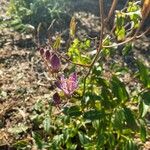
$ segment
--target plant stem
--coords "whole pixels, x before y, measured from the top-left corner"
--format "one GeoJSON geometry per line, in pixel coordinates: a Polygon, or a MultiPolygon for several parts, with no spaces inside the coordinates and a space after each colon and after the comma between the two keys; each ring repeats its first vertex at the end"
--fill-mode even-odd
{"type": "Polygon", "coordinates": [[[101,27],[100,36],[99,45],[97,49],[97,52],[94,58],[93,59],[93,60],[87,73],[84,78],[84,85],[83,90],[82,97],[84,97],[86,86],[86,81],[88,77],[89,76],[92,69],[94,65],[98,58],[102,48],[103,37],[104,27],[104,1],[103,0],[99,0],[100,15],[101,21],[101,27]]]}
{"type": "Polygon", "coordinates": [[[123,45],[132,41],[141,37],[150,31],[150,26],[148,29],[139,35],[138,36],[136,35],[140,32],[139,31],[138,29],[137,31],[134,35],[133,37],[129,38],[128,38],[124,41],[117,44],[110,45],[106,46],[104,45],[101,47],[106,48],[110,48],[123,45]]]}

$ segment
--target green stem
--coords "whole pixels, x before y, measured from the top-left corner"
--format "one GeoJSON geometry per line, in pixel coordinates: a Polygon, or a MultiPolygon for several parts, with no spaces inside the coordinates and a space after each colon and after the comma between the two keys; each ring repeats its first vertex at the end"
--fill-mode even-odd
{"type": "Polygon", "coordinates": [[[99,0],[100,10],[101,25],[100,40],[99,39],[100,43],[99,41],[99,47],[97,48],[97,52],[94,58],[93,59],[93,60],[87,73],[84,78],[84,84],[82,96],[83,98],[85,93],[86,87],[86,81],[91,72],[92,69],[94,65],[98,58],[102,48],[103,38],[104,24],[104,1],[103,0],[99,0]]]}

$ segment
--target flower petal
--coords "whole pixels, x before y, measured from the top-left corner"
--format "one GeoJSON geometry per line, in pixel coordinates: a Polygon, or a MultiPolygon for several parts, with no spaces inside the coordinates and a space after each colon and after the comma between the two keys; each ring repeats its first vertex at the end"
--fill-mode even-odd
{"type": "Polygon", "coordinates": [[[77,82],[77,73],[75,72],[73,73],[69,76],[69,81],[77,82]]]}
{"type": "Polygon", "coordinates": [[[75,72],[71,74],[68,80],[68,89],[72,95],[73,91],[74,92],[78,85],[77,80],[77,73],[75,72]]]}
{"type": "Polygon", "coordinates": [[[72,73],[69,77],[68,79],[65,79],[63,75],[61,76],[59,81],[57,83],[56,81],[56,86],[62,90],[66,95],[70,95],[73,94],[73,93],[76,89],[78,85],[77,80],[77,74],[76,73],[72,73]]]}

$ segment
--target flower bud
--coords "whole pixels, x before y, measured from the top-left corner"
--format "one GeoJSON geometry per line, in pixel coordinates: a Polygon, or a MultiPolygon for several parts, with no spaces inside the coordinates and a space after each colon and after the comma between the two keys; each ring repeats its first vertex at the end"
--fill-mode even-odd
{"type": "Polygon", "coordinates": [[[42,48],[39,49],[41,55],[42,57],[44,53],[44,49],[42,48]]]}
{"type": "Polygon", "coordinates": [[[58,105],[62,102],[61,101],[59,94],[56,92],[53,96],[53,103],[54,105],[58,105]]]}
{"type": "Polygon", "coordinates": [[[51,54],[49,50],[46,50],[45,55],[46,59],[49,60],[51,56],[51,54]]]}
{"type": "Polygon", "coordinates": [[[52,72],[58,72],[60,70],[61,64],[59,57],[55,54],[53,54],[50,60],[50,61],[52,72]]]}

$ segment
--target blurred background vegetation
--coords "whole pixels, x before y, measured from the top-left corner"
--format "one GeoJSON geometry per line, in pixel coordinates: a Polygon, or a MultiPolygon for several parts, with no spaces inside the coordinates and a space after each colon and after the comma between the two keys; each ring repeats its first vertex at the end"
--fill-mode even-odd
{"type": "Polygon", "coordinates": [[[67,13],[67,6],[65,5],[69,4],[69,0],[10,0],[9,6],[7,12],[7,14],[12,18],[8,21],[10,21],[10,26],[16,28],[14,29],[23,32],[29,31],[33,29],[36,29],[40,23],[46,28],[50,25],[54,18],[60,21],[64,20],[64,16],[65,18],[68,14],[67,13]]]}

